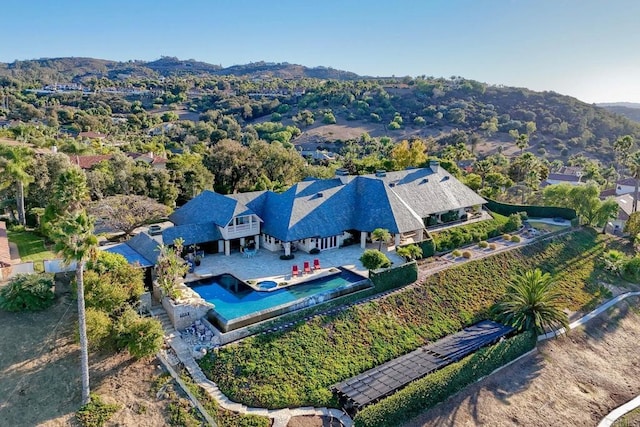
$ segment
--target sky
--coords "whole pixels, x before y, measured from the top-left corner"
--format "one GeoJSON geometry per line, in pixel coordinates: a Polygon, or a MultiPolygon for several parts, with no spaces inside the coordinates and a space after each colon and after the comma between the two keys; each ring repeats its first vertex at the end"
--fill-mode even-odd
{"type": "Polygon", "coordinates": [[[162,56],[173,56],[227,66],[259,61],[296,63],[308,66],[326,66],[372,76],[459,76],[488,83],[552,91],[573,96],[586,102],[640,102],[640,0],[325,0],[321,1],[289,0],[2,0],[0,62],[51,57],[75,56],[117,60],[154,60],[162,56]]]}

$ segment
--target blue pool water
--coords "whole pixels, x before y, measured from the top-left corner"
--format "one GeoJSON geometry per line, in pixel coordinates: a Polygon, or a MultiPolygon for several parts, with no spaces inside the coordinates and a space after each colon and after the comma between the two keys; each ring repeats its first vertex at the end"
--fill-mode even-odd
{"type": "Polygon", "coordinates": [[[225,275],[197,282],[190,287],[205,300],[213,304],[215,312],[227,320],[233,320],[247,315],[304,299],[304,298],[325,293],[350,284],[362,281],[364,278],[348,271],[343,270],[340,274],[315,280],[311,282],[269,292],[263,292],[255,291],[247,285],[231,276],[225,275]]]}

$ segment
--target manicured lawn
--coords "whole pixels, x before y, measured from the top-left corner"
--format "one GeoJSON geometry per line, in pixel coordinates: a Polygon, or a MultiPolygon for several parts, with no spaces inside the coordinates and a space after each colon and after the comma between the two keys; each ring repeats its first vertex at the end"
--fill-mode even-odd
{"type": "Polygon", "coordinates": [[[23,261],[33,261],[40,265],[39,261],[56,258],[56,254],[50,250],[49,245],[45,244],[45,239],[33,232],[27,231],[8,231],[8,235],[9,241],[17,244],[20,256],[23,261]]]}
{"type": "Polygon", "coordinates": [[[465,264],[428,277],[424,283],[385,298],[351,307],[336,315],[319,316],[288,331],[249,338],[236,345],[228,346],[200,362],[207,374],[230,399],[249,405],[273,408],[291,406],[329,406],[337,404],[329,390],[329,386],[417,348],[427,341],[432,341],[487,317],[490,306],[501,298],[512,277],[520,271],[538,267],[554,275],[570,309],[574,310],[593,305],[602,297],[601,290],[596,284],[600,273],[597,261],[611,240],[590,230],[580,230],[551,241],[547,241],[465,264]]]}

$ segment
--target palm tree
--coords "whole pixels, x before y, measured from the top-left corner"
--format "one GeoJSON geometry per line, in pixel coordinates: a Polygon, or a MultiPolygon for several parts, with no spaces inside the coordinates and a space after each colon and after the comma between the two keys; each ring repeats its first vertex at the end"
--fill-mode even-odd
{"type": "Polygon", "coordinates": [[[26,225],[26,217],[24,201],[24,187],[34,181],[33,177],[25,171],[33,161],[33,151],[27,147],[19,146],[12,146],[3,150],[0,154],[0,169],[4,176],[5,182],[9,185],[15,184],[17,191],[16,201],[18,213],[18,220],[21,225],[26,225]]]}
{"type": "Polygon", "coordinates": [[[634,143],[633,137],[629,135],[625,135],[617,139],[613,144],[613,148],[615,153],[618,160],[618,164],[625,164],[629,155],[631,148],[634,143]]]}
{"type": "Polygon", "coordinates": [[[481,187],[484,187],[485,179],[486,175],[493,171],[494,166],[491,161],[485,159],[480,161],[476,162],[473,168],[475,173],[477,173],[482,179],[481,183],[481,187]]]}
{"type": "Polygon", "coordinates": [[[638,180],[640,179],[640,151],[637,151],[629,155],[626,162],[626,166],[630,169],[630,172],[635,181],[635,187],[634,198],[632,208],[632,213],[637,211],[638,200],[639,184],[638,180]]]}
{"type": "Polygon", "coordinates": [[[372,231],[371,235],[372,241],[377,241],[379,242],[379,246],[378,250],[382,250],[382,243],[388,244],[389,243],[391,239],[391,235],[387,229],[379,228],[377,228],[372,231]]]}
{"type": "Polygon", "coordinates": [[[518,148],[520,148],[522,154],[524,149],[529,146],[529,136],[526,134],[519,134],[516,139],[515,143],[518,148]]]}
{"type": "Polygon", "coordinates": [[[81,364],[82,390],[82,406],[90,402],[90,396],[88,354],[88,341],[87,337],[85,304],[83,274],[86,261],[95,255],[97,240],[93,233],[94,227],[93,219],[87,215],[85,209],[75,212],[66,214],[59,219],[54,229],[55,248],[66,264],[76,263],[76,275],[77,295],[81,364]]]}
{"type": "Polygon", "coordinates": [[[542,273],[540,269],[525,271],[522,275],[516,277],[513,283],[508,288],[504,299],[493,307],[498,319],[504,323],[509,324],[518,330],[534,330],[538,333],[544,333],[546,329],[561,326],[568,328],[568,317],[561,309],[562,295],[555,289],[552,276],[548,273],[542,273]]]}
{"type": "Polygon", "coordinates": [[[396,253],[407,261],[411,261],[416,259],[422,257],[423,253],[421,248],[414,244],[406,246],[397,248],[396,253]]]}

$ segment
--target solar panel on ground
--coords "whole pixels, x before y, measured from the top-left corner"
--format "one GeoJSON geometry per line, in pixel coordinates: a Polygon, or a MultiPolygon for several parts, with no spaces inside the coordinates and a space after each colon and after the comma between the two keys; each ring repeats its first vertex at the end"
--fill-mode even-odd
{"type": "Polygon", "coordinates": [[[358,409],[387,396],[404,387],[411,382],[464,357],[512,332],[513,328],[487,320],[478,323],[407,354],[379,366],[331,387],[334,392],[347,401],[347,405],[358,409]]]}

